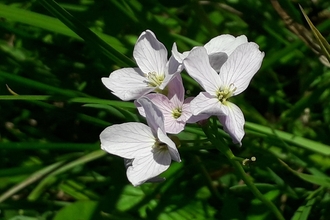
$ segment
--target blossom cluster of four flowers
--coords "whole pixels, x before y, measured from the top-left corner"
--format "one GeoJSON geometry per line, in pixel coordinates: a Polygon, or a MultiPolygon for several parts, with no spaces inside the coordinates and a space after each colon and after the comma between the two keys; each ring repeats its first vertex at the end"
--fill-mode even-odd
{"type": "Polygon", "coordinates": [[[172,56],[168,59],[166,48],[156,37],[152,31],[146,30],[140,35],[134,48],[133,55],[138,67],[134,68],[122,68],[111,73],[109,77],[102,78],[102,82],[116,96],[125,101],[134,100],[140,114],[145,117],[148,125],[137,122],[131,122],[109,126],[100,134],[101,148],[111,154],[117,155],[125,159],[128,180],[135,186],[140,185],[147,181],[160,181],[164,179],[158,176],[169,168],[172,160],[179,162],[181,161],[179,153],[175,144],[166,134],[177,134],[184,130],[186,123],[194,123],[212,116],[217,116],[224,129],[231,137],[234,143],[241,145],[241,141],[244,135],[244,115],[238,106],[228,101],[230,97],[240,94],[247,88],[252,78],[259,69],[265,54],[260,51],[257,43],[249,42],[244,35],[237,37],[226,34],[215,37],[203,46],[194,47],[191,51],[179,53],[174,42],[172,49],[172,56]],[[184,69],[205,91],[194,97],[185,98],[185,92],[181,77],[181,73],[184,69]]]}

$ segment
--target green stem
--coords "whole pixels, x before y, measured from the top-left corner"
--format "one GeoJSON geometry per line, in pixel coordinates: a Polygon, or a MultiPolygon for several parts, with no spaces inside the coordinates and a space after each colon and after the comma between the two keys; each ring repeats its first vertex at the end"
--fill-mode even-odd
{"type": "Polygon", "coordinates": [[[254,195],[262,202],[272,211],[276,218],[280,220],[284,220],[284,218],[283,216],[276,206],[269,200],[265,197],[263,195],[257,188],[251,180],[247,175],[244,170],[242,166],[238,161],[230,160],[236,171],[238,172],[245,183],[254,195]]]}
{"type": "Polygon", "coordinates": [[[212,180],[210,176],[205,167],[198,156],[194,156],[194,160],[196,161],[199,166],[200,169],[202,173],[206,179],[207,184],[210,191],[211,191],[220,201],[221,197],[219,192],[212,182],[212,180]]]}
{"type": "Polygon", "coordinates": [[[275,217],[279,220],[285,220],[283,216],[276,206],[269,200],[265,197],[263,195],[257,188],[252,181],[245,172],[245,171],[242,166],[241,162],[238,161],[236,156],[232,153],[231,149],[228,146],[223,139],[219,138],[217,138],[209,131],[217,131],[217,129],[209,129],[209,127],[203,127],[203,130],[206,135],[213,145],[223,154],[228,158],[231,163],[242,179],[250,190],[255,196],[257,198],[267,206],[273,213],[275,217]]]}

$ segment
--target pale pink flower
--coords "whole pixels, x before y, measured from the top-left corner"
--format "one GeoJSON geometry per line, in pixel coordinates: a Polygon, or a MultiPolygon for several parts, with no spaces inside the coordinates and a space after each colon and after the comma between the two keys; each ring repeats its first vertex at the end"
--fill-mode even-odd
{"type": "MultiPolygon", "coordinates": [[[[157,106],[164,116],[164,124],[166,133],[176,134],[180,133],[184,128],[188,120],[192,123],[206,118],[205,117],[197,116],[192,117],[192,114],[190,108],[190,102],[194,97],[190,97],[184,100],[184,95],[185,91],[183,85],[181,75],[177,75],[168,85],[168,95],[166,96],[162,94],[154,93],[156,94],[148,94],[144,96],[148,98],[157,106]]],[[[138,108],[139,112],[142,116],[146,117],[144,108],[137,103],[135,103],[138,108]]]]}

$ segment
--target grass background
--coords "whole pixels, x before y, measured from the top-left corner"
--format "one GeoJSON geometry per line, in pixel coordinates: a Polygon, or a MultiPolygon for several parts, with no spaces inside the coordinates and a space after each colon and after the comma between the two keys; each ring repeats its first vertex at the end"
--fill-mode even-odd
{"type": "MultiPolygon", "coordinates": [[[[206,139],[201,129],[196,125],[190,125],[179,136],[181,143],[180,152],[183,162],[173,164],[163,175],[168,179],[162,184],[145,184],[136,188],[130,185],[126,177],[122,159],[105,153],[100,150],[98,135],[108,125],[133,121],[145,121],[137,113],[132,102],[121,102],[105,88],[100,80],[116,69],[128,66],[135,66],[132,56],[135,41],[142,31],[150,28],[169,50],[175,41],[182,52],[203,44],[219,34],[246,35],[250,41],[257,42],[266,55],[262,66],[245,92],[231,100],[242,108],[247,122],[245,128],[246,134],[241,148],[231,145],[234,155],[246,158],[256,157],[258,161],[249,163],[244,168],[260,191],[280,209],[286,219],[327,219],[330,213],[329,209],[330,127],[330,70],[301,38],[309,29],[299,9],[299,3],[324,37],[330,36],[329,1],[286,0],[274,1],[251,0],[209,1],[183,0],[143,0],[139,1],[115,0],[94,1],[90,0],[63,0],[56,3],[50,0],[0,0],[0,205],[0,219],[10,220],[113,219],[273,219],[271,212],[252,194],[224,156],[219,153],[206,139]],[[285,20],[277,12],[285,12],[293,20],[285,20]],[[295,27],[299,27],[296,33],[290,31],[295,27]],[[283,9],[274,7],[277,2],[283,9]]],[[[188,96],[196,96],[201,89],[187,74],[183,73],[184,84],[188,96]]],[[[219,133],[227,138],[219,126],[219,133]]]]}

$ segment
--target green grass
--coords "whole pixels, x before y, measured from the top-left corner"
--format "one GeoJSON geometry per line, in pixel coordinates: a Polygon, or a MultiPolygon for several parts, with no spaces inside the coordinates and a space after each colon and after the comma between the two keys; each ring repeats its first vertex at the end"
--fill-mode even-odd
{"type": "MultiPolygon", "coordinates": [[[[232,1],[199,1],[195,0],[173,1],[142,1],[108,0],[104,1],[0,0],[0,7],[0,219],[8,220],[143,219],[177,220],[192,219],[276,219],[266,203],[259,200],[251,191],[251,186],[243,184],[236,161],[231,161],[218,151],[214,141],[224,138],[237,158],[257,157],[255,162],[249,161],[243,167],[249,179],[267,200],[280,210],[285,219],[328,219],[329,214],[330,162],[330,69],[321,62],[316,54],[295,34],[290,31],[269,1],[240,0],[232,1]],[[152,30],[170,53],[173,42],[177,43],[178,49],[182,52],[203,44],[219,34],[246,35],[250,41],[258,43],[265,56],[262,66],[246,91],[232,100],[243,110],[246,119],[245,132],[242,148],[234,145],[219,126],[219,135],[209,142],[201,128],[196,125],[189,125],[178,137],[182,143],[179,149],[182,163],[173,163],[163,175],[168,180],[155,184],[147,183],[135,188],[128,182],[123,160],[100,150],[99,133],[109,125],[135,121],[146,122],[139,115],[132,102],[123,102],[116,97],[102,84],[101,79],[117,69],[136,65],[132,57],[132,53],[136,39],[146,29],[152,30]]],[[[329,43],[329,14],[330,2],[325,0],[314,2],[302,0],[300,4],[313,23],[329,43]]],[[[295,21],[310,30],[301,12],[297,1],[281,0],[280,4],[295,21]]],[[[184,85],[190,96],[196,96],[201,88],[183,72],[184,85]]]]}

